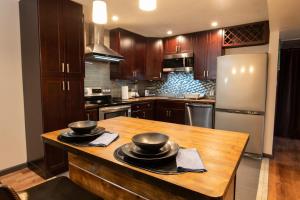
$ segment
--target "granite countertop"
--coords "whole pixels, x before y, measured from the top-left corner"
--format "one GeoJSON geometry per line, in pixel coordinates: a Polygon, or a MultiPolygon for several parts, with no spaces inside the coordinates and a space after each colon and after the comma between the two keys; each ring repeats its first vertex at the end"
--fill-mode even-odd
{"type": "MultiPolygon", "coordinates": [[[[176,101],[191,102],[200,103],[204,103],[215,104],[215,99],[208,98],[196,99],[191,99],[181,98],[171,97],[155,96],[152,96],[148,97],[139,97],[126,100],[122,100],[123,103],[136,103],[146,101],[163,100],[176,101]]],[[[99,108],[99,105],[95,104],[85,104],[85,109],[87,110],[91,109],[95,109],[99,108]]]]}
{"type": "Polygon", "coordinates": [[[184,98],[168,97],[157,96],[154,96],[150,97],[141,97],[129,99],[128,100],[124,100],[122,101],[132,102],[132,103],[145,101],[156,100],[167,100],[178,101],[193,102],[206,103],[215,104],[215,99],[208,98],[196,99],[188,99],[184,98]]]}

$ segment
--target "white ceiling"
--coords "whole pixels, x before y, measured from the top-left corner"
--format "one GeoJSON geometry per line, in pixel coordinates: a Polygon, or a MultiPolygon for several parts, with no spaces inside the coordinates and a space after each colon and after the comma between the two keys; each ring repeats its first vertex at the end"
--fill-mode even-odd
{"type": "Polygon", "coordinates": [[[280,31],[280,38],[283,40],[288,40],[293,39],[300,38],[300,0],[268,0],[268,4],[269,14],[271,29],[280,31]]]}
{"type": "MultiPolygon", "coordinates": [[[[109,18],[109,22],[104,28],[110,29],[118,27],[121,27],[146,36],[158,37],[162,37],[166,36],[166,31],[170,29],[175,34],[179,34],[211,29],[211,21],[218,21],[219,27],[235,25],[259,21],[268,20],[268,15],[267,0],[157,0],[157,10],[150,12],[144,12],[138,9],[138,0],[107,0],[109,18]],[[117,23],[111,21],[111,15],[118,15],[120,19],[117,23]]],[[[92,0],[73,0],[84,4],[85,14],[88,21],[91,19],[92,0]]],[[[279,2],[283,0],[275,0],[279,2]]]]}

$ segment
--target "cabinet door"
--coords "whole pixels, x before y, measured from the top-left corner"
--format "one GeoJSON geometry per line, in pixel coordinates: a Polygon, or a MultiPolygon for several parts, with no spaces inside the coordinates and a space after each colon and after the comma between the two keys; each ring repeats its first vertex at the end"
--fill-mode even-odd
{"type": "Polygon", "coordinates": [[[192,52],[193,52],[194,35],[195,34],[188,34],[184,35],[178,36],[179,50],[181,53],[192,52]]]}
{"type": "Polygon", "coordinates": [[[222,30],[220,29],[221,30],[213,30],[209,32],[208,41],[208,46],[207,44],[208,49],[207,58],[207,77],[205,78],[210,79],[216,79],[217,60],[217,57],[222,55],[222,30]]]}
{"type": "Polygon", "coordinates": [[[85,119],[88,120],[95,121],[99,121],[99,110],[97,109],[93,109],[91,110],[87,110],[85,111],[86,117],[85,119]]]}
{"type": "Polygon", "coordinates": [[[134,75],[134,79],[140,80],[144,80],[145,71],[146,61],[146,38],[142,36],[138,35],[135,35],[134,40],[135,38],[135,63],[134,70],[135,74],[134,75]]]}
{"type": "Polygon", "coordinates": [[[146,66],[145,79],[150,80],[160,80],[161,78],[162,67],[163,55],[163,44],[162,39],[156,38],[148,38],[147,41],[147,47],[146,66]]]}
{"type": "Polygon", "coordinates": [[[77,121],[84,120],[84,110],[85,112],[84,105],[84,80],[81,78],[68,78],[66,82],[66,112],[67,114],[66,119],[67,123],[66,124],[77,121]]]}
{"type": "Polygon", "coordinates": [[[207,32],[200,32],[195,35],[194,52],[194,73],[195,79],[201,80],[205,80],[206,78],[206,71],[207,67],[206,66],[208,42],[208,36],[207,32]]]}
{"type": "Polygon", "coordinates": [[[178,124],[185,124],[185,110],[183,109],[170,109],[169,114],[170,122],[178,124]]]}
{"type": "Polygon", "coordinates": [[[64,48],[63,34],[61,30],[63,25],[61,21],[60,22],[62,11],[62,0],[39,0],[39,21],[40,41],[41,73],[43,77],[64,77],[63,69],[62,68],[62,64],[64,61],[64,54],[63,56],[64,48]]]}
{"type": "MultiPolygon", "coordinates": [[[[42,87],[43,95],[42,99],[43,103],[43,124],[44,132],[48,132],[57,130],[62,129],[66,127],[65,102],[65,92],[66,86],[63,81],[65,80],[59,78],[55,79],[44,79],[42,82],[42,87]]],[[[66,152],[60,149],[50,145],[44,143],[44,150],[45,172],[45,176],[48,177],[61,173],[67,170],[67,156],[66,152]]]]}
{"type": "Polygon", "coordinates": [[[120,32],[120,51],[119,53],[124,56],[125,59],[124,60],[120,62],[121,78],[128,79],[134,79],[135,73],[134,75],[135,65],[135,48],[134,35],[128,31],[122,30],[120,32]]]}
{"type": "Polygon", "coordinates": [[[43,103],[43,117],[44,125],[43,123],[44,131],[44,132],[48,132],[57,130],[62,129],[66,127],[65,114],[66,113],[65,106],[66,99],[65,98],[66,87],[66,83],[64,79],[58,78],[54,78],[52,79],[44,79],[42,82],[42,87],[43,95],[42,99],[43,103]]]}
{"type": "Polygon", "coordinates": [[[70,76],[84,77],[84,47],[83,36],[84,38],[83,31],[83,14],[82,5],[81,5],[69,0],[64,0],[63,7],[63,20],[64,22],[63,27],[65,46],[65,70],[69,77],[70,76]]]}
{"type": "Polygon", "coordinates": [[[178,44],[179,46],[177,36],[175,36],[173,37],[165,38],[164,41],[164,54],[173,54],[178,53],[178,44]]]}

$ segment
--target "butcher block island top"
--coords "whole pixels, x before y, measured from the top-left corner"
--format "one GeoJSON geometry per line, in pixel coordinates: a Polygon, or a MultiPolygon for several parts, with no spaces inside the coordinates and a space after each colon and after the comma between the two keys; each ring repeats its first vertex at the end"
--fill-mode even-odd
{"type": "Polygon", "coordinates": [[[61,131],[50,132],[42,135],[43,141],[50,144],[63,148],[69,152],[69,156],[70,178],[79,184],[97,194],[103,194],[105,199],[114,199],[111,193],[120,194],[117,199],[165,199],[170,196],[173,199],[234,199],[235,175],[249,138],[248,134],[195,127],[147,120],[123,117],[119,117],[97,122],[99,126],[104,127],[107,131],[119,133],[120,138],[107,147],[80,147],[61,142],[57,138],[61,131]],[[114,152],[120,146],[130,142],[132,137],[137,134],[146,132],[160,132],[168,135],[171,141],[178,143],[181,147],[197,149],[208,172],[200,173],[187,173],[172,175],[165,175],[153,173],[148,171],[125,164],[115,159],[114,152]],[[99,188],[90,185],[95,183],[103,184],[99,188]],[[86,172],[86,176],[77,175],[86,172]],[[108,183],[112,184],[112,187],[107,187],[108,183]],[[111,191],[104,191],[103,187],[108,189],[111,191]],[[99,178],[98,182],[94,182],[99,178]],[[90,183],[87,179],[91,179],[90,183]]]}

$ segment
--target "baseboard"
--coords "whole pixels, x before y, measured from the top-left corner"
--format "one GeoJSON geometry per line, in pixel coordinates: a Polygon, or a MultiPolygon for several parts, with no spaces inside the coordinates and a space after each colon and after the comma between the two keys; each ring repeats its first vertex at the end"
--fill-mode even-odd
{"type": "Polygon", "coordinates": [[[18,165],[2,170],[0,170],[0,176],[3,176],[16,171],[23,169],[29,166],[28,165],[27,163],[23,163],[18,165]]]}
{"type": "Polygon", "coordinates": [[[271,159],[275,158],[274,157],[274,155],[263,153],[263,157],[271,159]]]}

